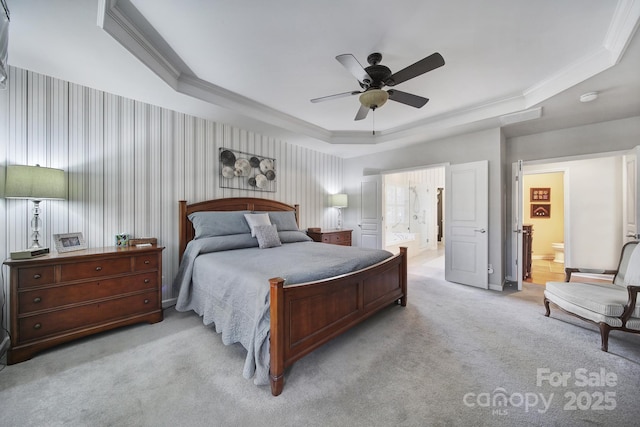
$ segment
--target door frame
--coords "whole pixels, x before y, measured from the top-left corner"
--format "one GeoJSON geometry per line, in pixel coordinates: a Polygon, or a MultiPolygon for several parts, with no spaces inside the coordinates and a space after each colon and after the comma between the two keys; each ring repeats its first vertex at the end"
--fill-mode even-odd
{"type": "MultiPolygon", "coordinates": [[[[585,155],[580,155],[561,157],[536,160],[522,161],[523,168],[533,165],[558,164],[572,161],[576,161],[610,157],[622,156],[626,153],[633,149],[619,150],[607,152],[594,153],[585,155]]],[[[571,261],[571,251],[570,244],[567,245],[571,238],[570,225],[571,212],[570,211],[570,186],[568,182],[569,171],[565,169],[553,168],[549,168],[547,172],[564,172],[564,199],[565,203],[564,220],[565,256],[565,266],[571,261]]],[[[511,233],[511,256],[510,265],[512,269],[512,274],[517,274],[517,267],[516,263],[518,250],[522,251],[522,244],[518,245],[517,233],[511,233]]],[[[513,205],[518,203],[517,197],[512,197],[512,213],[517,208],[513,205]]],[[[512,168],[516,170],[518,161],[512,162],[512,168]]],[[[511,282],[517,282],[517,277],[510,277],[511,282]]],[[[548,173],[542,169],[539,171],[535,173],[548,173]]],[[[517,220],[513,217],[512,224],[517,220]]],[[[522,217],[525,214],[521,213],[522,217]]]]}

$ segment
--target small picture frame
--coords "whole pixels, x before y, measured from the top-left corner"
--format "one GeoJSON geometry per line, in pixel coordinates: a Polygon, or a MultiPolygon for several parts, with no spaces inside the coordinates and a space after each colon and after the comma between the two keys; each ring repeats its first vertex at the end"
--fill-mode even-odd
{"type": "Polygon", "coordinates": [[[75,251],[80,250],[88,248],[81,232],[73,232],[75,233],[55,234],[53,236],[57,252],[61,253],[75,251]]]}
{"type": "Polygon", "coordinates": [[[531,204],[531,207],[530,218],[550,218],[551,212],[551,205],[549,204],[531,204]]]}
{"type": "Polygon", "coordinates": [[[551,192],[551,188],[547,187],[545,188],[531,188],[530,191],[530,196],[531,202],[549,202],[551,201],[550,196],[551,192]]]}

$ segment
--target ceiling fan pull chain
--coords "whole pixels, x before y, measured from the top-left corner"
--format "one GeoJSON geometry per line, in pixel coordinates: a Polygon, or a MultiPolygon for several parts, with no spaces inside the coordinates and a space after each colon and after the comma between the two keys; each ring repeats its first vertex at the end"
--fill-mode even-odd
{"type": "Polygon", "coordinates": [[[372,120],[373,124],[372,135],[375,136],[375,109],[371,109],[373,110],[372,115],[372,120]]]}

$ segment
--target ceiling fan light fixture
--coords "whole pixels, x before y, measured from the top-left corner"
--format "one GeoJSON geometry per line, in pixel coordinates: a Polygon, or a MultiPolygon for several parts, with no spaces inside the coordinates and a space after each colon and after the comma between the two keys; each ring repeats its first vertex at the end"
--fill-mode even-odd
{"type": "Polygon", "coordinates": [[[380,107],[385,104],[389,97],[389,95],[386,91],[379,89],[370,89],[360,95],[359,100],[362,105],[370,109],[375,109],[380,107]]]}

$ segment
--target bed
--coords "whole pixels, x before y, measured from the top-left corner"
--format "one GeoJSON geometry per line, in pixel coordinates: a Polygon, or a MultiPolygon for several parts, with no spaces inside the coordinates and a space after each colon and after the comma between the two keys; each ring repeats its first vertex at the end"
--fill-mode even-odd
{"type": "Polygon", "coordinates": [[[283,390],[285,369],[304,356],[387,306],[394,304],[407,305],[407,250],[403,247],[397,255],[382,251],[313,242],[299,229],[299,207],[272,200],[246,197],[218,199],[191,204],[179,201],[179,247],[180,269],[173,283],[179,297],[175,308],[180,311],[192,310],[202,316],[205,324],[214,324],[225,344],[239,342],[248,350],[243,373],[246,378],[254,377],[255,384],[270,384],[272,394],[277,397],[283,390]],[[261,251],[265,232],[276,230],[281,243],[261,251]],[[273,225],[248,225],[246,220],[268,215],[273,225]],[[352,251],[363,258],[349,259],[352,251]],[[224,224],[214,223],[224,218],[224,224]]]}

